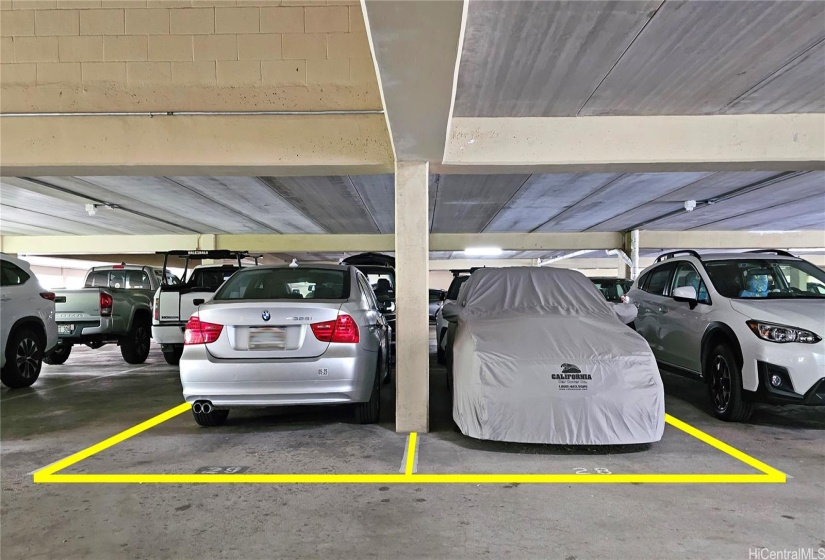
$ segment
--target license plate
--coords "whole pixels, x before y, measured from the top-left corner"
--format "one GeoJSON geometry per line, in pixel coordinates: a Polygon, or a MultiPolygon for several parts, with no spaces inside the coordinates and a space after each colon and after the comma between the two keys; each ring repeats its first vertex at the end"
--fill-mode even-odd
{"type": "Polygon", "coordinates": [[[61,335],[65,335],[72,334],[75,328],[75,324],[58,324],[58,334],[61,335]]]}
{"type": "Polygon", "coordinates": [[[250,328],[249,339],[249,350],[260,349],[284,349],[286,345],[286,334],[284,329],[272,327],[266,327],[262,328],[250,328]]]}

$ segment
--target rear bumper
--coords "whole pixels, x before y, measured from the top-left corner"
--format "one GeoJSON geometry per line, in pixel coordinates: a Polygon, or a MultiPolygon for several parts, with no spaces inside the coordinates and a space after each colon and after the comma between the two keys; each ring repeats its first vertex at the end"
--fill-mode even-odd
{"type": "Polygon", "coordinates": [[[183,345],[184,341],[184,337],[185,323],[172,323],[174,324],[152,325],[152,337],[155,342],[164,345],[183,345]]]}
{"type": "Polygon", "coordinates": [[[366,402],[370,397],[376,369],[377,354],[365,351],[359,345],[341,344],[332,344],[322,356],[317,358],[284,360],[229,360],[216,358],[209,353],[205,345],[185,346],[180,362],[180,373],[184,399],[191,403],[200,400],[208,400],[218,407],[300,405],[366,402]]]}
{"type": "Polygon", "coordinates": [[[57,322],[58,326],[62,324],[72,324],[76,326],[70,334],[58,334],[59,343],[66,344],[82,343],[89,339],[95,339],[104,340],[116,338],[116,335],[111,332],[113,328],[113,322],[111,317],[102,317],[93,321],[82,321],[78,320],[74,321],[66,320],[57,322]]]}

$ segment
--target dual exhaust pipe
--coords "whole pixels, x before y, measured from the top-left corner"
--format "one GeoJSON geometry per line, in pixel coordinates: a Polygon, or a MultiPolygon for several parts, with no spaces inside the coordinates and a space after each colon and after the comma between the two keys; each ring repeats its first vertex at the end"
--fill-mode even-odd
{"type": "Polygon", "coordinates": [[[207,401],[196,401],[192,406],[192,411],[197,414],[203,413],[204,414],[208,414],[210,413],[215,409],[211,402],[207,401]]]}

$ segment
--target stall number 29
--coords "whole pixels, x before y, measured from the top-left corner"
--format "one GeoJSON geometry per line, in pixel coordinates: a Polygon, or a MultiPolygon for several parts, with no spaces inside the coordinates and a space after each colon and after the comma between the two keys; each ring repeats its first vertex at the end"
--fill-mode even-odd
{"type": "Polygon", "coordinates": [[[593,469],[593,472],[588,471],[588,469],[583,467],[574,468],[574,474],[613,474],[609,469],[605,468],[598,467],[593,469]]]}
{"type": "Polygon", "coordinates": [[[328,369],[326,368],[319,368],[318,371],[318,375],[321,376],[328,376],[328,369]]]}

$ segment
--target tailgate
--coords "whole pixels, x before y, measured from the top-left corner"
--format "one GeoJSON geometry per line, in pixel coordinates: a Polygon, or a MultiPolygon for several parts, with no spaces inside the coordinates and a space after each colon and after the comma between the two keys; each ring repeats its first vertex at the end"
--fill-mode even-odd
{"type": "Polygon", "coordinates": [[[159,301],[158,305],[159,311],[159,323],[172,322],[176,323],[181,322],[180,313],[180,308],[181,294],[177,291],[166,291],[160,288],[159,293],[159,301]]]}
{"type": "Polygon", "coordinates": [[[343,303],[314,303],[298,304],[287,302],[234,302],[208,304],[202,307],[199,314],[201,321],[223,325],[223,330],[218,340],[208,345],[209,351],[214,357],[232,359],[312,358],[322,355],[330,344],[318,340],[312,331],[310,324],[335,320],[343,303]]]}
{"type": "Polygon", "coordinates": [[[100,317],[100,294],[101,290],[98,288],[85,288],[74,290],[60,290],[55,292],[55,318],[57,322],[76,322],[99,321],[100,317]]]}

